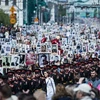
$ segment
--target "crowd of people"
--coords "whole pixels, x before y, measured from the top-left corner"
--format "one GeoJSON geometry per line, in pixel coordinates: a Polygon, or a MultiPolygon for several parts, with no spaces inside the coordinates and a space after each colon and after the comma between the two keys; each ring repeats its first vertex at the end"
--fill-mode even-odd
{"type": "Polygon", "coordinates": [[[31,26],[31,28],[27,28],[25,31],[25,27],[21,28],[18,27],[16,28],[5,27],[3,26],[0,31],[1,33],[0,38],[5,40],[0,41],[2,42],[0,46],[0,51],[4,50],[7,53],[1,52],[1,62],[0,67],[7,70],[5,72],[1,72],[0,77],[0,100],[41,100],[39,99],[46,100],[100,100],[100,34],[99,29],[85,25],[73,24],[75,25],[61,25],[53,24],[51,25],[46,25],[40,26],[36,25],[31,26]],[[2,45],[2,43],[10,43],[10,50],[6,51],[2,45]],[[14,65],[12,61],[12,60],[16,58],[18,59],[14,62],[18,63],[14,65]],[[9,56],[4,62],[3,60],[3,56],[9,56]],[[33,58],[35,54],[36,58],[33,58]],[[9,65],[7,64],[3,64],[5,63],[9,63],[9,65]],[[10,55],[12,58],[11,60],[10,55]]]}
{"type": "MultiPolygon", "coordinates": [[[[9,70],[7,74],[7,76],[0,76],[0,83],[1,87],[4,83],[8,84],[12,91],[12,94],[15,95],[21,92],[26,94],[30,94],[32,95],[35,91],[39,89],[43,90],[46,94],[47,100],[51,100],[52,97],[55,92],[56,88],[55,86],[59,85],[57,84],[61,84],[65,87],[70,86],[74,87],[81,86],[79,85],[85,83],[95,90],[93,92],[95,95],[95,97],[99,97],[100,85],[100,62],[96,57],[95,59],[91,59],[88,61],[80,62],[71,64],[67,63],[63,65],[58,66],[56,65],[49,66],[49,65],[45,67],[41,68],[36,68],[32,70],[21,69],[15,70],[9,70]],[[94,92],[95,91],[97,92],[94,92]]],[[[84,89],[84,91],[83,92],[89,88],[82,87],[79,89],[84,89]]],[[[98,98],[97,100],[99,100],[98,98]]],[[[71,96],[71,93],[70,94],[71,96]]]]}

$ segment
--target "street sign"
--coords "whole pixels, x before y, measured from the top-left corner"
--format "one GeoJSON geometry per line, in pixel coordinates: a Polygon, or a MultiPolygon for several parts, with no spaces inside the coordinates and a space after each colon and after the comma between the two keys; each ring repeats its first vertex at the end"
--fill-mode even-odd
{"type": "Polygon", "coordinates": [[[11,12],[15,12],[16,10],[13,5],[10,9],[11,12]]]}
{"type": "Polygon", "coordinates": [[[16,19],[15,18],[11,18],[10,21],[11,24],[15,24],[16,23],[16,19]]]}
{"type": "Polygon", "coordinates": [[[13,12],[10,16],[10,18],[16,18],[16,16],[13,12]]]}

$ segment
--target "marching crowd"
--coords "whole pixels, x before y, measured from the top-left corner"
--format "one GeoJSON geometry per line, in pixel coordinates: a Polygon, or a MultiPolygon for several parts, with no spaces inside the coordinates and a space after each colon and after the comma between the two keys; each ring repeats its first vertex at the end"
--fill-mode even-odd
{"type": "MultiPolygon", "coordinates": [[[[52,96],[54,95],[53,100],[59,100],[57,99],[62,98],[61,100],[71,100],[75,99],[76,100],[74,97],[74,93],[73,93],[75,88],[77,88],[80,90],[76,90],[83,93],[83,96],[88,96],[91,98],[90,94],[93,96],[93,100],[98,100],[100,99],[100,93],[99,95],[100,89],[100,62],[98,58],[90,58],[86,61],[80,62],[80,61],[76,63],[71,63],[73,64],[67,63],[59,66],[55,65],[49,66],[49,65],[45,67],[41,68],[36,68],[38,67],[33,66],[34,69],[30,70],[23,69],[13,70],[9,70],[7,74],[7,75],[4,76],[0,75],[0,84],[2,89],[0,89],[0,92],[5,94],[6,95],[4,91],[8,91],[9,92],[7,88],[5,87],[7,90],[2,90],[3,85],[6,86],[5,83],[9,85],[8,89],[9,88],[11,88],[12,92],[13,95],[17,95],[21,93],[21,92],[24,94],[34,94],[36,90],[43,90],[46,95],[46,99],[48,100],[52,100],[52,96]],[[64,93],[63,90],[61,90],[65,87],[66,90],[68,92],[67,95],[66,95],[62,94],[64,93]],[[56,89],[56,85],[57,86],[59,90],[58,90],[57,95],[55,93],[56,89]],[[68,96],[69,99],[66,98],[68,97],[65,96],[68,96]],[[58,93],[59,92],[61,92],[61,94],[58,93]]],[[[81,100],[92,100],[92,99],[78,99],[81,100]]],[[[78,94],[79,95],[78,93],[76,96],[76,98],[78,94]]],[[[30,98],[29,100],[31,100],[30,98]]],[[[66,94],[66,92],[65,93],[66,94]]]]}
{"type": "MultiPolygon", "coordinates": [[[[17,69],[12,68],[8,68],[7,72],[3,74],[1,72],[0,77],[0,100],[100,100],[100,51],[99,47],[95,49],[93,53],[89,53],[88,50],[81,50],[81,46],[80,45],[76,45],[78,49],[79,50],[73,51],[76,43],[75,44],[76,39],[81,38],[79,37],[77,38],[73,36],[70,36],[69,31],[66,37],[68,39],[66,40],[70,45],[74,45],[70,48],[68,48],[68,51],[72,51],[73,53],[67,55],[68,54],[64,50],[66,51],[66,48],[60,49],[60,54],[62,55],[64,56],[60,57],[63,59],[59,59],[62,61],[52,62],[54,63],[50,62],[49,64],[46,64],[42,67],[38,66],[37,63],[35,63],[29,66],[24,66],[23,68],[17,69]],[[74,44],[70,44],[69,42],[71,41],[72,37],[74,37],[74,44]],[[86,52],[86,54],[82,54],[82,52],[86,52]],[[66,54],[66,55],[64,55],[62,54],[66,54]]],[[[11,32],[11,28],[7,27],[6,28],[2,28],[0,31],[3,35],[0,35],[2,39],[3,37],[8,38],[8,33],[5,32],[8,32],[9,30],[9,34],[11,32]]],[[[95,32],[95,36],[94,34],[95,39],[99,41],[100,37],[99,38],[99,33],[96,29],[95,32]]],[[[56,41],[52,41],[55,45],[56,43],[58,44],[58,48],[61,48],[61,44],[55,40],[56,41]]],[[[46,40],[45,39],[45,36],[41,37],[43,44],[46,40]]],[[[40,33],[39,28],[34,29],[34,31],[40,33]]],[[[60,31],[62,34],[63,27],[64,26],[60,26],[60,31]]],[[[17,27],[15,32],[19,32],[21,30],[17,27]]],[[[84,34],[86,30],[83,31],[82,30],[80,35],[84,34]]],[[[16,37],[16,34],[13,34],[13,39],[15,35],[16,37]]],[[[75,33],[75,30],[73,30],[72,33],[75,33]]],[[[47,27],[45,26],[42,28],[44,29],[47,27]]],[[[34,47],[32,50],[34,51],[34,47]]],[[[60,36],[62,35],[60,34],[59,34],[60,36]]],[[[78,42],[80,42],[79,39],[78,42]]],[[[64,45],[65,46],[66,42],[64,45]]]]}

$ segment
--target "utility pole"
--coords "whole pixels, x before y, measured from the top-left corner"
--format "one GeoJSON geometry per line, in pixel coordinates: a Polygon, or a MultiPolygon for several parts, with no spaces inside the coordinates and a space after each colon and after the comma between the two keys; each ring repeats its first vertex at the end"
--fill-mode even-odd
{"type": "Polygon", "coordinates": [[[26,0],[26,16],[25,19],[27,25],[28,22],[28,0],[26,0]]]}
{"type": "MultiPolygon", "coordinates": [[[[36,3],[38,9],[38,1],[36,0],[36,3]]],[[[37,17],[37,8],[36,10],[36,19],[37,17]]]]}
{"type": "Polygon", "coordinates": [[[39,25],[41,25],[41,6],[39,4],[39,25]]]}

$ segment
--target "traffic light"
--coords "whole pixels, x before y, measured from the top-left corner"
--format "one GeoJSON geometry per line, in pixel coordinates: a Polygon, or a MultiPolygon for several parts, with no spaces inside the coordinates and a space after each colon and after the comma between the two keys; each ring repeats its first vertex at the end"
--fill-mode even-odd
{"type": "Polygon", "coordinates": [[[11,14],[10,17],[10,22],[13,26],[16,22],[16,14],[14,13],[16,10],[13,5],[10,9],[11,14]]]}

